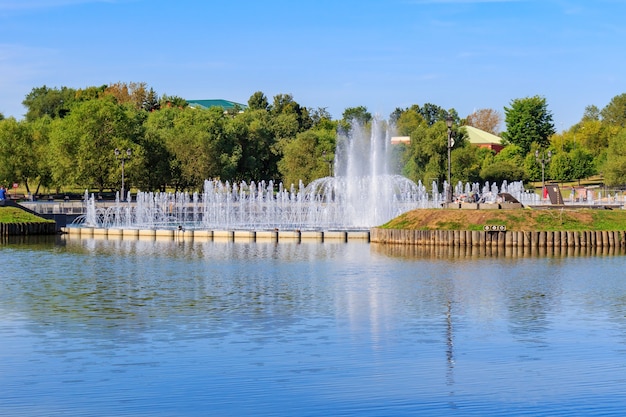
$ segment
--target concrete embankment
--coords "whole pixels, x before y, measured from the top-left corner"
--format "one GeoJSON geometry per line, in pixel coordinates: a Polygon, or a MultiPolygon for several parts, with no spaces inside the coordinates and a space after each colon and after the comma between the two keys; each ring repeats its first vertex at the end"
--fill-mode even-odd
{"type": "Polygon", "coordinates": [[[626,231],[510,231],[494,230],[472,231],[414,230],[387,229],[373,228],[370,232],[370,239],[371,243],[416,245],[421,246],[450,246],[473,247],[538,247],[542,248],[555,247],[623,247],[626,243],[626,231]]]}
{"type": "Polygon", "coordinates": [[[169,239],[182,240],[223,241],[281,241],[290,242],[315,241],[322,242],[326,241],[339,242],[358,241],[369,242],[370,230],[351,230],[345,231],[323,230],[308,231],[292,230],[226,230],[158,229],[136,229],[73,227],[62,228],[63,233],[83,238],[114,238],[149,240],[165,240],[169,239]]]}

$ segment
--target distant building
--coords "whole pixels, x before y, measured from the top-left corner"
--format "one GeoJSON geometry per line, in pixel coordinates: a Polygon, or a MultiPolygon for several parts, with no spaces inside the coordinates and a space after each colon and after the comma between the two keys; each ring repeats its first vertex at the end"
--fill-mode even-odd
{"type": "Polygon", "coordinates": [[[203,109],[207,109],[213,107],[219,107],[223,108],[225,112],[237,108],[241,111],[245,110],[248,106],[245,104],[238,103],[222,99],[208,99],[206,100],[187,100],[189,107],[194,108],[203,109]]]}
{"type": "Polygon", "coordinates": [[[402,143],[406,144],[410,144],[410,136],[395,136],[391,138],[391,144],[398,144],[402,143]]]}
{"type": "MultiPolygon", "coordinates": [[[[476,146],[493,150],[496,154],[502,150],[504,146],[500,137],[471,126],[463,126],[466,130],[469,143],[476,146]]],[[[410,144],[410,136],[395,136],[391,138],[391,144],[410,144]]]]}
{"type": "Polygon", "coordinates": [[[504,146],[500,137],[479,129],[471,126],[463,126],[466,130],[467,134],[467,138],[470,144],[483,148],[487,148],[493,150],[496,154],[502,150],[504,146]]]}

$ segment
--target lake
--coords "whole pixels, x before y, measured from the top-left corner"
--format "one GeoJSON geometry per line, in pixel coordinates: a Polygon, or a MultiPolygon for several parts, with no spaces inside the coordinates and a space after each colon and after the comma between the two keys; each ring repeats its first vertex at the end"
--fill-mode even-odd
{"type": "Polygon", "coordinates": [[[623,415],[626,409],[626,257],[620,253],[546,253],[534,256],[515,256],[359,243],[205,242],[54,237],[2,239],[0,249],[0,416],[346,416],[623,415]]]}

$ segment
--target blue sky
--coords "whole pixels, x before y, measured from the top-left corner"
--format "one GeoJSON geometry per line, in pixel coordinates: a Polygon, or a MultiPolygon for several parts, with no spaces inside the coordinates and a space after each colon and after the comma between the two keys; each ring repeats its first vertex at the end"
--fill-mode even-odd
{"type": "Polygon", "coordinates": [[[255,91],[263,91],[270,101],[277,94],[291,94],[298,103],[311,108],[324,107],[337,119],[346,107],[366,106],[370,112],[386,118],[395,108],[427,103],[458,110],[461,118],[482,107],[502,111],[513,99],[538,95],[545,97],[559,132],[578,122],[588,104],[604,107],[615,96],[626,92],[626,24],[626,0],[323,0],[311,1],[281,0],[195,1],[187,0],[0,0],[0,113],[20,119],[26,111],[20,102],[36,86],[80,88],[117,82],[145,82],[159,93],[191,99],[225,99],[245,103],[255,91]]]}

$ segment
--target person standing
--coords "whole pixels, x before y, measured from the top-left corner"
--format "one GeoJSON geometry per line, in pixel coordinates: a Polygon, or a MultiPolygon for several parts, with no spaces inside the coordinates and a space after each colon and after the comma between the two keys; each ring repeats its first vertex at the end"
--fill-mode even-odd
{"type": "Polygon", "coordinates": [[[0,186],[0,201],[5,200],[6,198],[6,188],[4,186],[0,186]]]}

